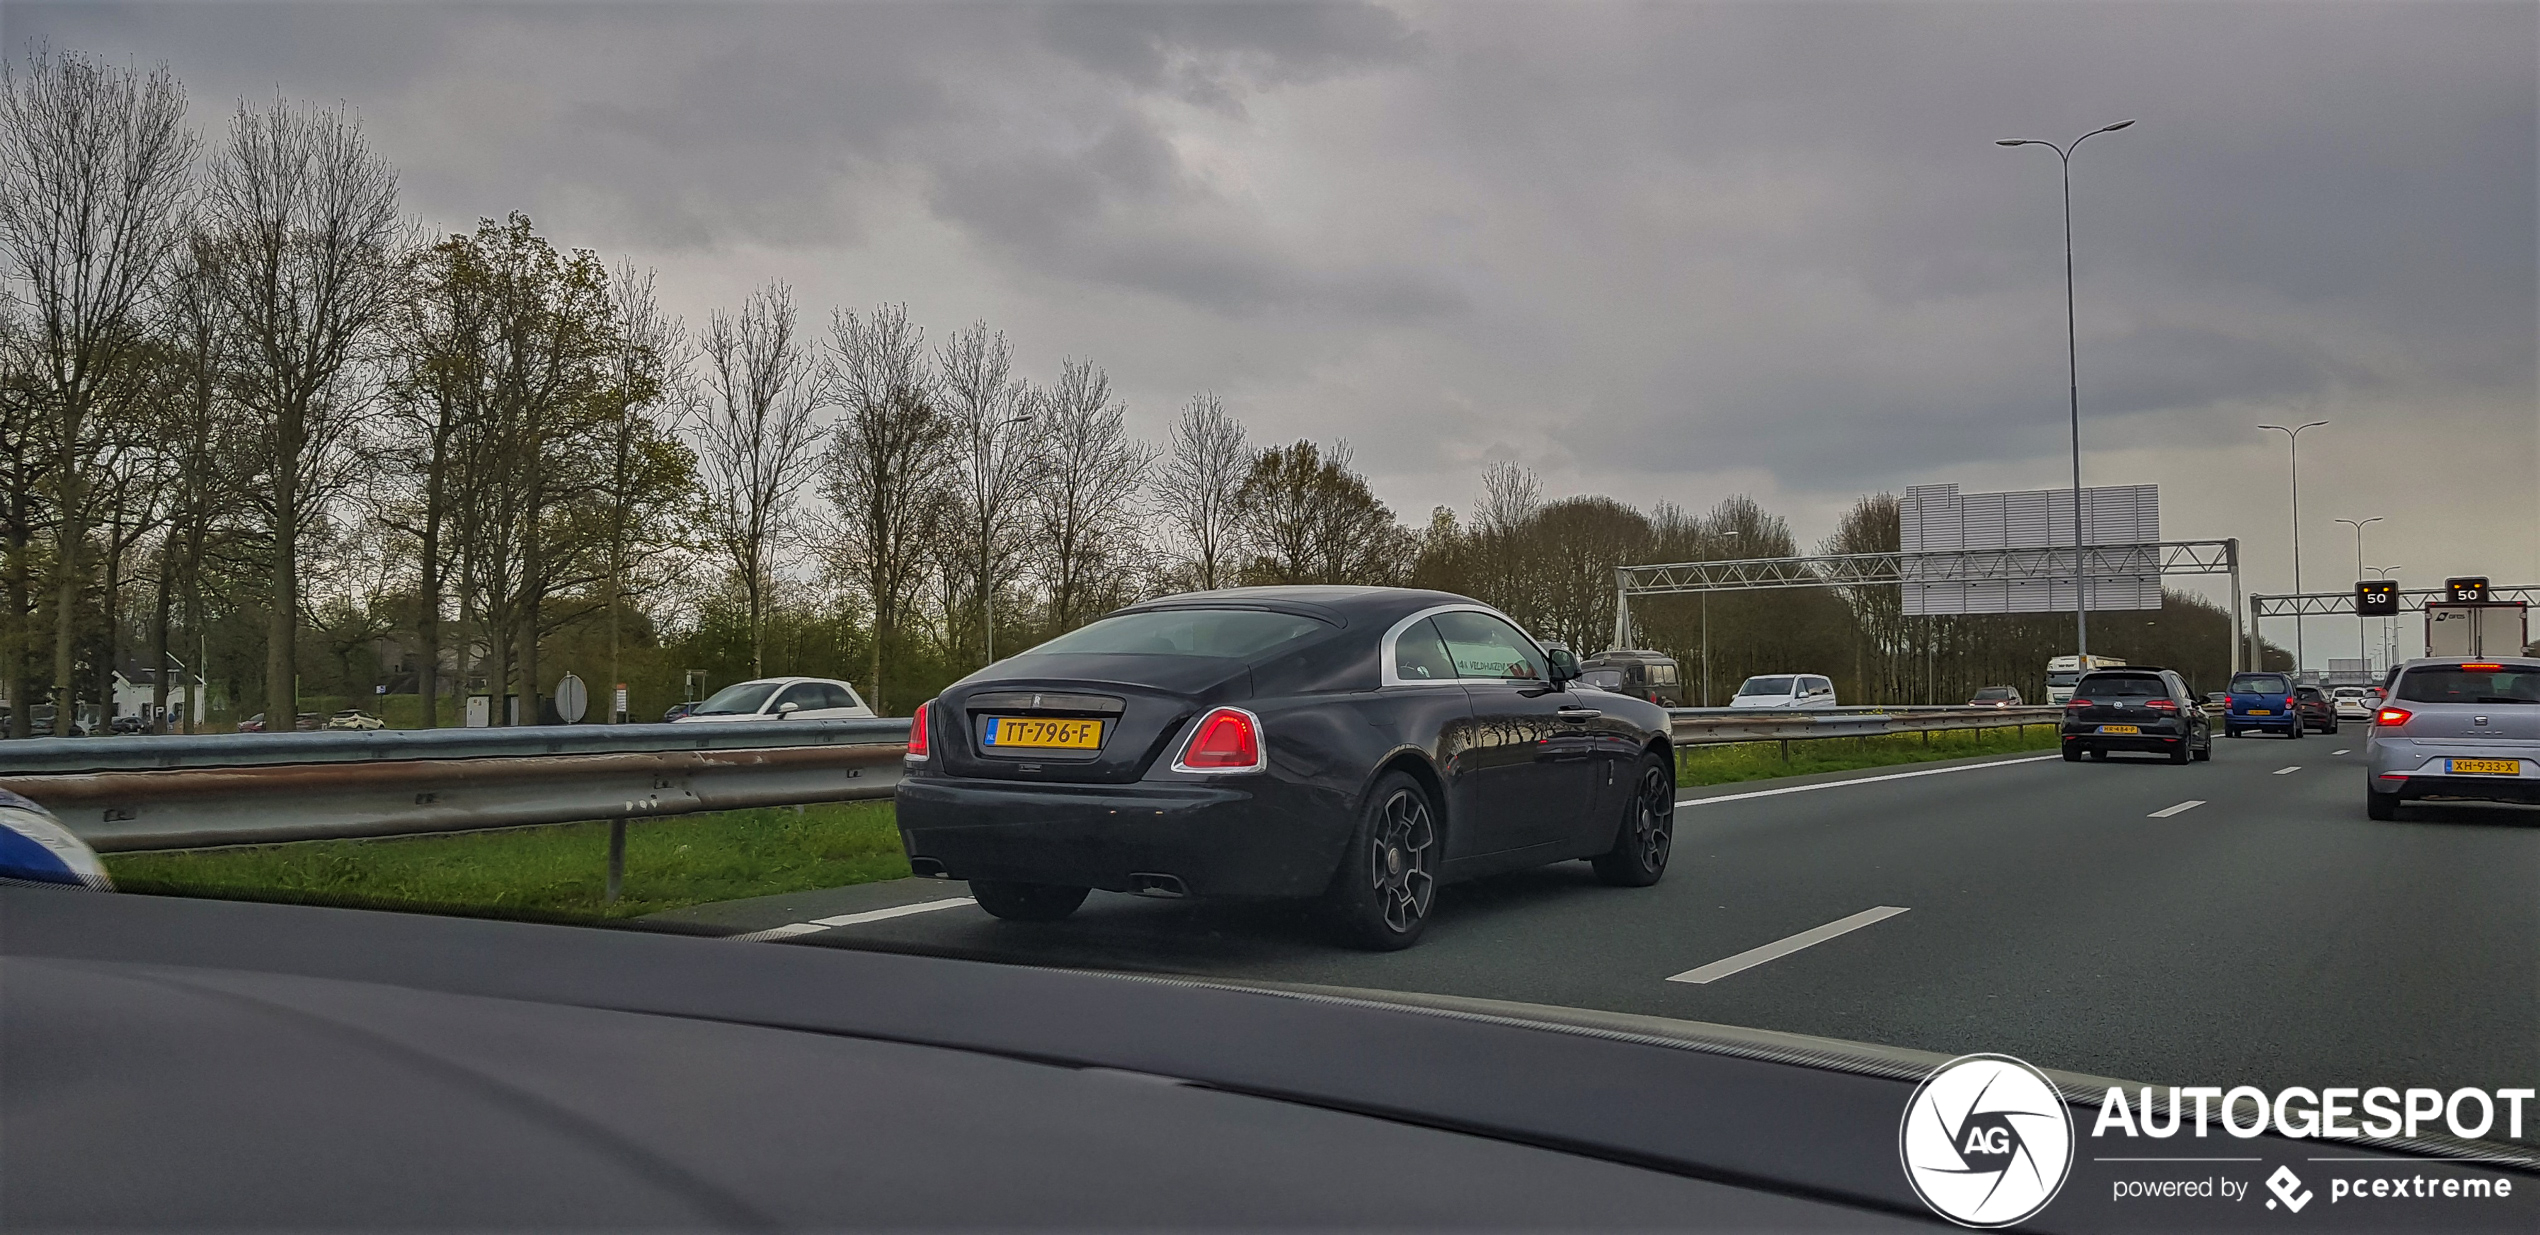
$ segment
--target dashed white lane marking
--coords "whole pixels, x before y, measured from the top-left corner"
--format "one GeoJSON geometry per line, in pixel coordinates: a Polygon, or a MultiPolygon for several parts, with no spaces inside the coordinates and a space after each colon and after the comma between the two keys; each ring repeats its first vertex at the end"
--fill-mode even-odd
{"type": "Polygon", "coordinates": [[[2182,813],[2204,804],[2204,800],[2188,800],[2181,803],[2150,813],[2149,818],[2168,818],[2182,813]]]}
{"type": "Polygon", "coordinates": [[[2351,749],[2339,749],[2332,752],[2332,755],[2339,756],[2347,755],[2351,753],[2351,749]]]}
{"type": "Polygon", "coordinates": [[[969,897],[955,897],[811,920],[728,937],[740,941],[768,941],[779,940],[841,927],[974,904],[974,899],[969,897]]]}
{"type": "Polygon", "coordinates": [[[1868,925],[1908,911],[1905,907],[1879,906],[1670,977],[1666,981],[1696,984],[1705,984],[1798,951],[1868,925]]]}
{"type": "Polygon", "coordinates": [[[1977,770],[2059,759],[2060,753],[1975,764],[1889,774],[1739,793],[1678,800],[1677,806],[1693,806],[1752,799],[1825,789],[1977,770]]]}
{"type": "Polygon", "coordinates": [[[2301,770],[2301,765],[2293,765],[2276,770],[2272,775],[2285,775],[2301,770]]]}

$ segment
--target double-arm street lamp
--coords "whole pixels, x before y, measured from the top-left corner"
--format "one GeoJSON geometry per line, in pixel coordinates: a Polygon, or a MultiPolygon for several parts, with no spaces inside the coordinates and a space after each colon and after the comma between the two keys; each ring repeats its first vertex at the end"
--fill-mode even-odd
{"type": "Polygon", "coordinates": [[[2073,490],[2072,495],[2074,522],[2077,655],[2088,656],[2084,558],[2085,538],[2082,510],[2079,437],[2078,428],[2077,339],[2076,327],[2069,162],[2074,149],[2089,137],[2124,129],[2136,123],[2129,119],[2085,134],[2064,145],[2042,140],[2020,139],[1998,140],[1997,146],[2040,145],[2056,152],[2062,165],[2067,285],[2068,352],[2073,490]]]}
{"type": "MultiPolygon", "coordinates": [[[[2357,539],[2357,580],[2361,581],[2364,568],[2364,527],[2371,523],[2384,521],[2384,517],[2372,517],[2361,520],[2341,518],[2334,521],[2354,527],[2357,539]]],[[[2369,662],[2366,644],[2368,623],[2359,615],[2358,628],[2358,643],[2359,657],[2369,662]]]]}
{"type": "MultiPolygon", "coordinates": [[[[2323,419],[2288,428],[2280,425],[2261,425],[2259,428],[2287,433],[2290,452],[2290,482],[2293,572],[2295,593],[2302,593],[2299,540],[2298,437],[2300,432],[2329,423],[2323,419]]],[[[2295,671],[2300,671],[2304,666],[2303,635],[2304,623],[2297,611],[2296,618],[2296,644],[2295,671]]]]}

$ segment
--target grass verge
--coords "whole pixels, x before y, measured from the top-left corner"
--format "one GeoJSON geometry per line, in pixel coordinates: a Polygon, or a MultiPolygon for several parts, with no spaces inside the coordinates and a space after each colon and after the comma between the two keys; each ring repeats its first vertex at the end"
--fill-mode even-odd
{"type": "MultiPolygon", "coordinates": [[[[601,822],[440,835],[110,855],[105,860],[119,888],[128,892],[423,911],[567,922],[608,921],[717,901],[899,878],[909,874],[889,801],[735,811],[636,821],[628,825],[625,882],[618,902],[604,900],[608,826],[601,822]]],[[[1983,730],[1887,736],[1790,742],[1787,761],[1777,741],[1680,749],[1679,784],[1687,787],[2055,748],[2051,725],[2019,730],[1983,730]]]]}
{"type": "Polygon", "coordinates": [[[1679,787],[1706,786],[1805,774],[1854,770],[1992,754],[2011,754],[2057,749],[2059,740],[2053,723],[2014,728],[1885,735],[1862,738],[1831,738],[1789,742],[1787,759],[1781,742],[1763,742],[1678,748],[1679,787]]]}
{"type": "Polygon", "coordinates": [[[621,899],[604,900],[608,825],[598,822],[442,835],[108,855],[105,860],[118,888],[129,892],[441,912],[571,922],[619,919],[708,902],[898,878],[909,873],[888,800],[732,811],[630,822],[621,899]]]}

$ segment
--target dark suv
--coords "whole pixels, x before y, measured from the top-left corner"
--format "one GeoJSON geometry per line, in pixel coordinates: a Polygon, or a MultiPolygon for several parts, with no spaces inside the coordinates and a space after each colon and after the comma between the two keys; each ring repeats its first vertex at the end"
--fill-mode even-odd
{"type": "Polygon", "coordinates": [[[1615,649],[1603,652],[1582,662],[1580,682],[1595,688],[1642,698],[1663,707],[1683,707],[1684,700],[1677,661],[1661,652],[1632,649],[1615,649]]]}
{"type": "Polygon", "coordinates": [[[2085,673],[2076,684],[2073,697],[2066,705],[2061,727],[2061,749],[2065,761],[2077,761],[2085,754],[2103,761],[2111,751],[2137,751],[2166,754],[2173,763],[2211,759],[2212,734],[2208,718],[2182,677],[2174,671],[2148,667],[2129,667],[2085,673]]]}

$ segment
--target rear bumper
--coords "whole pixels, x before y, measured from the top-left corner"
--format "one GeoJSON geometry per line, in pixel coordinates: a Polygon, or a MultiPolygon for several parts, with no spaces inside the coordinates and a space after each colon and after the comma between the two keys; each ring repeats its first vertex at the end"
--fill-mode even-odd
{"type": "Polygon", "coordinates": [[[2540,745],[2500,744],[2499,748],[2481,749],[2423,744],[2406,739],[2376,739],[2369,743],[2367,764],[2370,791],[2404,798],[2451,797],[2511,802],[2540,803],[2540,745]],[[2448,761],[2455,758],[2518,759],[2521,771],[2518,776],[2453,774],[2448,761]]]}
{"type": "Polygon", "coordinates": [[[2186,726],[2170,722],[2140,725],[2145,732],[2130,735],[2100,733],[2098,723],[2068,723],[2062,727],[2060,737],[2065,746],[2085,750],[2168,752],[2177,749],[2189,740],[2190,732],[2186,726]]]}
{"type": "Polygon", "coordinates": [[[1302,897],[1320,894],[1328,886],[1355,821],[1342,805],[1268,775],[1231,777],[1222,781],[1085,785],[1024,784],[921,775],[902,780],[894,797],[905,850],[922,872],[954,879],[1006,880],[1132,891],[1132,875],[1171,875],[1193,896],[1302,897]]]}
{"type": "Polygon", "coordinates": [[[2278,731],[2289,732],[2304,722],[2298,713],[2256,716],[2239,713],[2227,713],[2219,719],[2231,729],[2278,731]]]}

